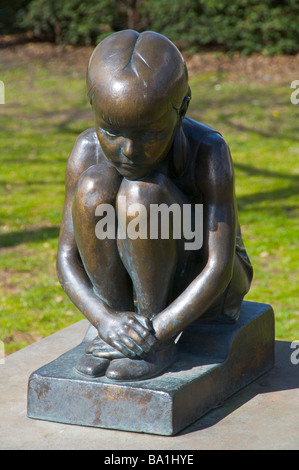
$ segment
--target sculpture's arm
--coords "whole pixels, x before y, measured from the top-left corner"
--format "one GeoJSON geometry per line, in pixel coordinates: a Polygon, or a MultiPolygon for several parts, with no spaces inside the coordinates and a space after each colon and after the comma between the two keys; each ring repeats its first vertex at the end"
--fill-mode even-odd
{"type": "Polygon", "coordinates": [[[68,161],[65,176],[65,199],[59,239],[57,259],[57,273],[61,286],[74,304],[95,327],[101,316],[101,313],[106,311],[104,303],[101,303],[94,293],[91,283],[82,264],[75,239],[72,218],[72,206],[77,183],[80,176],[87,168],[95,163],[94,150],[93,146],[89,138],[81,135],[78,138],[74,146],[68,161]]]}
{"type": "Polygon", "coordinates": [[[211,134],[201,145],[199,150],[197,174],[196,178],[203,195],[203,243],[202,250],[204,258],[204,267],[201,272],[180,296],[154,318],[153,324],[158,340],[164,340],[180,332],[189,324],[201,316],[213,302],[225,289],[231,280],[234,260],[237,219],[234,191],[234,177],[232,163],[228,146],[222,138],[216,134],[211,134]]]}

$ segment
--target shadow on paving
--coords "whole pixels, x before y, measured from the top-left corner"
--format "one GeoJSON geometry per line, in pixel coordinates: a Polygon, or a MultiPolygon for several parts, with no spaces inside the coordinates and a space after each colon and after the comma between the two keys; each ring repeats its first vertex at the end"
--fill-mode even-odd
{"type": "Polygon", "coordinates": [[[276,341],[275,343],[275,354],[276,360],[273,368],[246,387],[227,399],[225,402],[209,412],[190,426],[186,428],[177,435],[182,435],[212,427],[258,395],[274,392],[295,389],[299,388],[299,375],[298,366],[291,363],[291,355],[294,349],[291,349],[291,343],[286,341],[276,341]]]}

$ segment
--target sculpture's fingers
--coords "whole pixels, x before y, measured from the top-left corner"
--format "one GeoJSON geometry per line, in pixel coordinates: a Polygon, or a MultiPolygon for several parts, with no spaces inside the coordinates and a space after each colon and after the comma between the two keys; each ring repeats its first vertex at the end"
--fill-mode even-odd
{"type": "Polygon", "coordinates": [[[146,337],[140,336],[137,332],[133,332],[132,331],[131,336],[140,347],[142,348],[143,352],[142,354],[139,354],[139,357],[143,357],[147,354],[156,349],[157,344],[159,343],[158,339],[148,332],[145,336],[146,337]]]}
{"type": "Polygon", "coordinates": [[[156,344],[157,344],[159,340],[152,334],[149,334],[145,339],[150,348],[151,348],[156,344]]]}
{"type": "Polygon", "coordinates": [[[139,326],[138,324],[134,324],[131,328],[130,333],[130,337],[142,348],[144,352],[148,352],[153,346],[157,341],[157,340],[152,333],[148,330],[144,328],[139,326]]]}
{"type": "Polygon", "coordinates": [[[141,324],[147,331],[152,332],[154,331],[153,328],[152,322],[146,317],[142,315],[137,315],[136,318],[139,324],[141,324]]]}
{"type": "Polygon", "coordinates": [[[133,351],[126,345],[122,342],[116,341],[116,339],[113,343],[113,346],[125,356],[131,358],[131,359],[136,357],[136,353],[133,351]]]}
{"type": "Polygon", "coordinates": [[[121,358],[127,357],[127,356],[118,350],[110,348],[112,349],[108,351],[104,350],[100,350],[100,349],[93,351],[92,355],[95,357],[104,358],[111,360],[121,358]]]}
{"type": "Polygon", "coordinates": [[[135,355],[140,356],[147,352],[141,345],[139,345],[138,341],[136,341],[130,336],[131,337],[126,337],[122,338],[122,340],[125,346],[132,351],[135,355]]]}
{"type": "Polygon", "coordinates": [[[136,320],[138,320],[131,324],[131,326],[143,339],[147,340],[148,338],[155,339],[154,332],[151,322],[147,319],[143,317],[137,317],[136,320]]]}

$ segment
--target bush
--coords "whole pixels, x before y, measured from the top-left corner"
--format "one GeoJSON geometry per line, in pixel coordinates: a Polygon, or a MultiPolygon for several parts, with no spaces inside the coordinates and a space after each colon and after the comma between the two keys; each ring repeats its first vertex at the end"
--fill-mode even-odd
{"type": "Polygon", "coordinates": [[[49,40],[61,44],[94,44],[103,37],[113,31],[116,27],[121,26],[121,15],[118,15],[117,0],[91,0],[87,1],[73,0],[32,0],[26,8],[22,9],[18,12],[17,19],[17,24],[25,30],[31,30],[36,37],[49,40]]]}
{"type": "MultiPolygon", "coordinates": [[[[183,48],[194,52],[206,47],[228,51],[240,51],[245,54],[256,52],[264,52],[270,54],[292,54],[298,52],[298,29],[296,19],[299,14],[299,5],[297,0],[138,0],[91,0],[87,1],[73,0],[16,0],[16,26],[33,32],[37,37],[65,44],[94,44],[113,31],[130,28],[140,31],[150,29],[164,34],[183,48]]],[[[11,20],[13,9],[10,7],[4,10],[11,20]]]]}
{"type": "Polygon", "coordinates": [[[269,54],[298,53],[298,25],[296,19],[299,13],[299,6],[296,0],[284,0],[280,1],[272,0],[175,0],[147,0],[142,3],[143,14],[147,16],[151,28],[164,34],[174,41],[193,52],[205,47],[221,48],[227,51],[241,51],[245,54],[264,51],[269,54]]]}
{"type": "Polygon", "coordinates": [[[13,2],[7,0],[0,3],[0,34],[8,34],[14,32],[18,32],[20,29],[19,25],[16,24],[16,13],[22,9],[26,8],[29,4],[31,0],[16,0],[13,2]]]}

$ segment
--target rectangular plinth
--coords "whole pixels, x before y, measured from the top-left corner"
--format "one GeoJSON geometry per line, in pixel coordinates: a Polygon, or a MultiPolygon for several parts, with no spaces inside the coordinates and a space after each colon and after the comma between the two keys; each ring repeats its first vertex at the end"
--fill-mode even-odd
{"type": "Polygon", "coordinates": [[[28,387],[28,416],[33,418],[71,424],[165,435],[174,435],[230,396],[270,369],[274,362],[274,316],[272,308],[268,305],[249,302],[243,302],[240,320],[236,325],[204,324],[192,325],[184,331],[178,343],[179,353],[177,362],[159,377],[137,382],[116,383],[106,378],[88,379],[76,373],[74,366],[85,348],[83,343],[33,373],[30,377],[28,387]]]}

